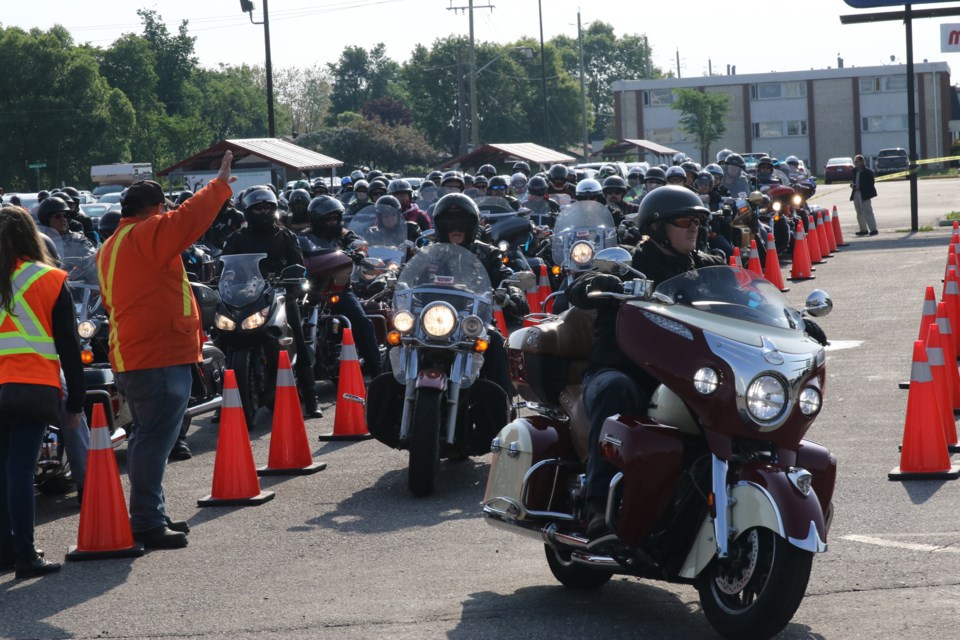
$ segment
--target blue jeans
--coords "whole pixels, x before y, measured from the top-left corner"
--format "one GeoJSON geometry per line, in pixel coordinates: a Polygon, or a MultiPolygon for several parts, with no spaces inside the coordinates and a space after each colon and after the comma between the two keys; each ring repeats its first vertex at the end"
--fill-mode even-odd
{"type": "Polygon", "coordinates": [[[585,375],[582,396],[585,410],[589,418],[590,428],[588,443],[587,486],[587,496],[591,498],[607,498],[610,482],[617,471],[616,467],[598,454],[599,438],[605,419],[615,414],[636,415],[645,410],[649,402],[649,394],[628,375],[616,369],[602,369],[585,375]]]}
{"type": "MultiPolygon", "coordinates": [[[[59,411],[61,428],[61,436],[66,452],[67,458],[70,464],[71,474],[78,490],[82,490],[84,485],[90,437],[90,429],[85,414],[81,413],[80,424],[75,428],[66,427],[66,403],[69,395],[67,389],[65,380],[61,370],[61,388],[63,389],[59,411]]],[[[104,410],[112,410],[108,406],[104,410]]]]}
{"type": "Polygon", "coordinates": [[[180,432],[190,396],[192,384],[191,365],[185,364],[167,367],[117,373],[117,383],[129,403],[133,420],[127,446],[128,474],[130,485],[130,515],[132,530],[140,531],[165,525],[166,516],[162,482],[168,458],[180,432]]]}
{"type": "Polygon", "coordinates": [[[0,548],[5,549],[12,547],[15,554],[20,555],[30,553],[34,548],[34,524],[35,508],[34,485],[34,467],[39,454],[46,426],[42,423],[13,415],[0,414],[0,548]]]}
{"type": "Polygon", "coordinates": [[[362,370],[364,374],[374,377],[380,373],[381,368],[379,350],[375,330],[371,321],[367,316],[355,294],[351,291],[346,291],[340,295],[340,301],[336,304],[331,306],[333,313],[345,316],[349,320],[359,358],[363,359],[362,370]]]}

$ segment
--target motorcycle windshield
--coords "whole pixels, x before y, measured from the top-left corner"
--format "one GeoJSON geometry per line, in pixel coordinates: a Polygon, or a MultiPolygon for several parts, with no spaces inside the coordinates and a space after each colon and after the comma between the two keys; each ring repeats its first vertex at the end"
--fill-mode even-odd
{"type": "Polygon", "coordinates": [[[390,205],[384,204],[378,204],[365,208],[349,222],[348,229],[362,238],[367,245],[367,257],[380,259],[386,264],[402,264],[405,250],[400,247],[408,239],[406,222],[400,210],[390,205]],[[369,214],[368,209],[372,210],[374,217],[372,223],[367,224],[369,214]],[[394,226],[386,226],[392,222],[394,226]]]}
{"type": "Polygon", "coordinates": [[[61,262],[63,270],[67,272],[69,282],[78,284],[89,285],[99,289],[99,282],[96,261],[96,250],[86,238],[79,238],[68,235],[62,237],[62,245],[61,262]]]}
{"type": "Polygon", "coordinates": [[[481,217],[499,214],[513,214],[515,212],[509,201],[502,197],[496,196],[484,196],[474,199],[479,208],[481,217]]]}
{"type": "Polygon", "coordinates": [[[699,310],[735,319],[786,329],[799,329],[803,327],[801,314],[791,307],[787,300],[777,288],[761,276],[741,268],[725,266],[712,266],[684,273],[662,282],[655,290],[655,296],[670,303],[694,307],[699,310]]]}
{"type": "Polygon", "coordinates": [[[564,265],[568,262],[571,247],[577,242],[584,241],[591,243],[595,252],[607,247],[613,246],[616,242],[616,229],[612,214],[606,206],[594,201],[579,201],[560,211],[554,225],[553,254],[555,264],[564,265]]]}
{"type": "Polygon", "coordinates": [[[220,259],[222,267],[218,288],[221,299],[224,303],[234,307],[243,307],[257,300],[265,291],[267,284],[260,271],[259,263],[268,256],[264,253],[253,254],[221,255],[220,259]]]}
{"type": "Polygon", "coordinates": [[[434,300],[443,300],[453,305],[460,312],[475,313],[488,323],[492,316],[492,286],[486,270],[483,265],[473,253],[457,245],[448,243],[435,243],[422,248],[404,267],[398,279],[395,297],[395,309],[409,309],[422,306],[434,300]],[[475,306],[478,298],[481,304],[475,306]]]}

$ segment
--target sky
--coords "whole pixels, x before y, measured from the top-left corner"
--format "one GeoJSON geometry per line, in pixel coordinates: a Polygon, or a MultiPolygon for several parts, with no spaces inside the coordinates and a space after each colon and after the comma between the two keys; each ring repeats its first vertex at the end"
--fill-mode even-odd
{"type": "MultiPolygon", "coordinates": [[[[837,67],[838,53],[847,67],[906,63],[905,33],[902,21],[841,26],[839,16],[866,12],[838,0],[808,0],[799,3],[775,0],[656,0],[585,2],[581,0],[542,0],[544,39],[563,34],[576,38],[578,10],[584,26],[597,19],[613,24],[616,34],[646,34],[653,49],[655,65],[676,72],[678,51],[681,77],[706,76],[711,65],[714,73],[724,73],[727,65],[735,65],[738,74],[837,67]]],[[[269,0],[273,69],[333,63],[348,44],[370,48],[383,41],[390,57],[403,63],[418,42],[428,46],[437,38],[470,31],[466,12],[448,9],[468,6],[468,0],[269,0]]],[[[157,11],[173,33],[186,18],[190,34],[196,37],[195,52],[202,66],[215,67],[219,64],[264,64],[263,26],[253,26],[237,0],[91,0],[76,3],[63,0],[5,0],[0,25],[46,29],[59,22],[72,32],[75,41],[105,48],[125,32],[141,33],[138,7],[157,11]]],[[[539,38],[538,0],[473,0],[476,41],[507,43],[523,37],[539,38]]],[[[954,73],[960,74],[960,54],[940,52],[940,23],[960,23],[959,16],[914,21],[914,61],[946,61],[954,73]]],[[[264,0],[255,0],[255,19],[261,19],[264,0]]],[[[958,1],[914,6],[960,7],[958,1]]]]}

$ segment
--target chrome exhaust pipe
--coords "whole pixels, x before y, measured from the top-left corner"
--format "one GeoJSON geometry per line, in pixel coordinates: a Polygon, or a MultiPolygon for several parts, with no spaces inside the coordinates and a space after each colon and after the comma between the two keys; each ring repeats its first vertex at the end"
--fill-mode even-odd
{"type": "Polygon", "coordinates": [[[570,556],[572,562],[590,567],[614,570],[621,569],[620,563],[610,556],[598,555],[576,551],[572,551],[570,556]]]}
{"type": "Polygon", "coordinates": [[[209,412],[221,407],[222,403],[222,396],[218,396],[212,399],[194,406],[187,408],[185,415],[192,418],[209,412]]]}

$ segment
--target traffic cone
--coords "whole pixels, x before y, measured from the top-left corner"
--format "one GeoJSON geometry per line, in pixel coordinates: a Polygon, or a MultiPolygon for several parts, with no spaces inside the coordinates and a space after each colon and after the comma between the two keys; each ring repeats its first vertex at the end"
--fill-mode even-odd
{"type": "Polygon", "coordinates": [[[831,218],[832,216],[832,224],[837,246],[841,247],[850,245],[844,241],[841,227],[838,213],[836,205],[834,205],[832,211],[831,218]]]}
{"type": "Polygon", "coordinates": [[[742,258],[740,248],[737,246],[733,248],[733,255],[736,259],[736,264],[731,263],[732,266],[742,267],[743,266],[742,262],[742,258]]]}
{"type": "MultiPolygon", "coordinates": [[[[552,292],[552,288],[549,277],[547,268],[545,264],[541,264],[538,283],[538,294],[540,302],[536,311],[541,311],[546,312],[544,304],[549,296],[552,292]]],[[[531,309],[532,313],[535,309],[531,309]]]]}
{"type": "Polygon", "coordinates": [[[794,243],[793,259],[791,265],[791,272],[790,281],[797,281],[813,279],[816,277],[812,274],[812,268],[810,254],[808,253],[807,244],[802,224],[798,221],[794,243]]]}
{"type": "Polygon", "coordinates": [[[831,253],[835,253],[839,250],[832,222],[832,217],[829,209],[823,208],[823,220],[824,224],[823,228],[825,229],[828,241],[829,248],[831,253]]]}
{"type": "Polygon", "coordinates": [[[775,239],[773,233],[768,233],[766,248],[766,252],[764,270],[764,277],[776,287],[784,293],[790,290],[785,285],[776,249],[775,239]]]}
{"type": "Polygon", "coordinates": [[[494,317],[496,325],[498,329],[505,338],[509,335],[504,315],[502,310],[499,306],[495,306],[494,313],[494,317]]]}
{"type": "Polygon", "coordinates": [[[535,312],[540,309],[541,302],[538,288],[534,288],[525,292],[526,299],[531,312],[535,312]]]}
{"type": "MultiPolygon", "coordinates": [[[[926,289],[924,302],[922,308],[922,313],[919,332],[917,339],[926,341],[928,333],[928,327],[935,324],[937,303],[933,287],[929,286],[926,289]]],[[[899,389],[909,389],[909,382],[899,382],[899,389]]]]}
{"type": "Polygon", "coordinates": [[[930,326],[925,344],[927,357],[934,383],[935,397],[943,428],[947,447],[950,452],[960,451],[952,406],[952,399],[945,369],[945,361],[941,345],[942,341],[937,327],[935,323],[930,326]]]}
{"type": "MultiPolygon", "coordinates": [[[[946,305],[948,317],[950,317],[951,327],[960,327],[960,285],[958,282],[956,273],[952,272],[948,272],[943,287],[941,299],[946,305]]],[[[960,330],[953,333],[953,343],[956,351],[960,353],[960,330]]]]}
{"type": "Polygon", "coordinates": [[[734,267],[742,267],[740,266],[738,257],[735,255],[731,255],[728,262],[729,266],[734,267]]]}
{"type": "Polygon", "coordinates": [[[807,237],[807,246],[810,258],[812,264],[820,264],[824,262],[825,257],[822,252],[818,234],[813,216],[808,214],[807,237]]]}
{"type": "Polygon", "coordinates": [[[254,461],[242,405],[234,371],[229,369],[224,372],[223,401],[221,408],[219,432],[215,461],[211,494],[197,501],[198,506],[236,506],[259,505],[273,499],[276,495],[271,491],[261,491],[254,461]]]}
{"type": "Polygon", "coordinates": [[[268,464],[257,469],[258,476],[275,475],[307,475],[326,469],[326,463],[313,462],[299,400],[297,389],[288,354],[284,349],[279,352],[279,360],[268,464]]]}
{"type": "Polygon", "coordinates": [[[822,217],[818,210],[814,215],[815,224],[817,231],[821,252],[825,258],[832,255],[822,217]]]}
{"type": "Polygon", "coordinates": [[[340,368],[335,409],[334,429],[332,434],[319,435],[320,441],[357,440],[369,439],[371,435],[367,429],[364,413],[366,401],[366,392],[353,337],[351,329],[345,328],[343,332],[340,368]]]}
{"type": "Polygon", "coordinates": [[[764,276],[763,268],[761,268],[757,246],[755,239],[751,239],[749,258],[747,268],[747,270],[757,274],[762,277],[764,276]]]}
{"type": "Polygon", "coordinates": [[[69,547],[66,559],[75,561],[140,556],[144,553],[143,545],[134,541],[115,456],[102,404],[96,403],[93,407],[84,496],[81,509],[77,544],[69,547]]]}
{"type": "Polygon", "coordinates": [[[933,376],[927,359],[925,343],[918,339],[914,344],[910,386],[900,460],[900,465],[887,474],[889,480],[935,479],[955,479],[960,476],[960,465],[951,465],[935,395],[933,376]]]}
{"type": "Polygon", "coordinates": [[[960,243],[960,222],[954,219],[952,227],[951,244],[956,244],[960,243]]]}
{"type": "Polygon", "coordinates": [[[946,281],[947,273],[952,270],[957,273],[957,265],[956,246],[953,242],[948,245],[948,258],[945,267],[945,271],[943,280],[946,281]]]}
{"type": "MultiPolygon", "coordinates": [[[[938,302],[935,320],[941,339],[941,346],[943,350],[945,363],[956,363],[956,353],[952,333],[952,324],[947,313],[945,302],[938,302]]],[[[952,405],[955,412],[960,411],[960,372],[955,364],[946,368],[948,383],[951,391],[952,405]]]]}

